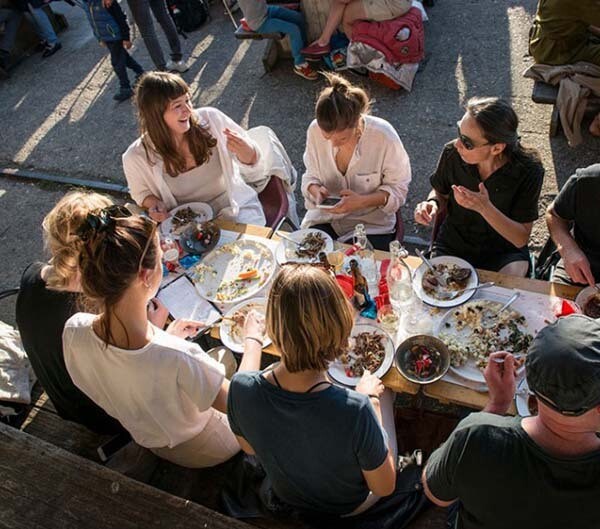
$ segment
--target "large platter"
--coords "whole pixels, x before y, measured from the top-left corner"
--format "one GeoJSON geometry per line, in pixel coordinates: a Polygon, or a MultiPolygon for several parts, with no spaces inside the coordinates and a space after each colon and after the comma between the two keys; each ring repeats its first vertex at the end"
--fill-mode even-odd
{"type": "MultiPolygon", "coordinates": [[[[429,305],[442,308],[445,308],[457,306],[471,299],[475,294],[477,290],[472,290],[458,296],[452,300],[447,300],[439,299],[427,293],[424,289],[422,284],[424,274],[428,269],[424,262],[416,270],[413,277],[413,287],[416,294],[422,301],[429,305]]],[[[471,274],[466,284],[465,288],[473,287],[479,284],[478,276],[475,268],[466,261],[457,257],[451,256],[440,256],[429,259],[433,265],[440,264],[456,265],[462,268],[467,268],[471,269],[471,274]]]]}
{"type": "MultiPolygon", "coordinates": [[[[352,331],[351,338],[363,332],[377,333],[383,336],[383,341],[385,349],[385,356],[381,365],[373,374],[379,378],[383,377],[391,367],[395,356],[395,349],[391,336],[378,326],[366,323],[356,323],[352,331]]],[[[339,359],[330,364],[328,371],[329,376],[334,380],[344,385],[352,387],[356,386],[361,377],[353,377],[346,374],[346,366],[339,359]]]]}
{"type": "MultiPolygon", "coordinates": [[[[290,253],[289,247],[292,243],[282,238],[279,243],[276,249],[275,254],[278,263],[283,264],[290,261],[295,262],[314,262],[318,258],[302,257],[296,256],[292,249],[290,253]]],[[[305,237],[311,233],[318,233],[322,235],[325,241],[324,247],[321,251],[328,253],[334,251],[334,243],[332,238],[326,233],[317,229],[305,229],[285,234],[289,238],[297,242],[301,242],[305,237]]]]}
{"type": "Polygon", "coordinates": [[[186,227],[185,225],[176,230],[173,228],[172,219],[173,215],[179,211],[189,207],[191,209],[197,214],[194,222],[204,222],[213,219],[213,212],[211,207],[209,204],[201,202],[193,202],[191,203],[183,204],[171,210],[168,218],[161,222],[160,227],[160,231],[162,235],[177,239],[186,227]]]}
{"type": "MultiPolygon", "coordinates": [[[[262,298],[253,298],[244,301],[236,305],[227,312],[223,321],[220,326],[220,338],[224,345],[233,351],[241,353],[245,350],[242,336],[242,331],[234,321],[230,320],[236,312],[241,311],[247,313],[251,310],[256,310],[264,315],[266,314],[266,299],[262,298]]],[[[272,343],[271,339],[265,335],[263,339],[263,347],[266,347],[272,343]]]]}
{"type": "Polygon", "coordinates": [[[209,301],[220,304],[234,304],[256,296],[270,281],[275,271],[276,265],[273,253],[267,246],[257,241],[243,239],[217,248],[204,257],[202,261],[191,270],[191,277],[200,295],[209,301]],[[243,274],[256,269],[256,276],[245,279],[241,279],[239,274],[243,274]]]}
{"type": "MultiPolygon", "coordinates": [[[[452,344],[457,344],[461,346],[475,346],[479,343],[485,344],[487,334],[481,332],[481,326],[477,324],[479,311],[477,307],[483,307],[483,312],[498,310],[508,298],[493,295],[488,292],[485,298],[480,298],[473,300],[459,308],[450,309],[440,320],[434,332],[435,336],[439,338],[448,346],[451,356],[450,372],[468,381],[479,384],[485,384],[483,373],[483,366],[479,367],[475,358],[468,358],[461,366],[453,365],[452,361],[455,356],[452,344]],[[457,318],[463,318],[463,311],[468,311],[470,307],[474,310],[472,318],[473,323],[460,328],[457,318]]],[[[507,326],[499,330],[498,335],[500,340],[508,339],[510,332],[510,325],[515,324],[521,333],[534,336],[536,332],[533,328],[532,322],[526,319],[522,322],[518,321],[518,317],[524,314],[519,310],[518,301],[513,304],[499,316],[506,322],[507,326]]],[[[498,350],[513,352],[512,346],[506,344],[501,347],[486,347],[482,345],[481,349],[489,354],[498,350]]]]}

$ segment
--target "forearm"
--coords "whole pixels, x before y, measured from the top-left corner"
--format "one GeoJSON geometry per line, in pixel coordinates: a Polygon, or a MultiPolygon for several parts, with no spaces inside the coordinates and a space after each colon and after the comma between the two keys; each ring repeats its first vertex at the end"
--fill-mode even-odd
{"type": "Polygon", "coordinates": [[[569,222],[557,216],[550,207],[546,214],[546,220],[549,232],[552,239],[554,241],[561,256],[566,252],[572,249],[578,249],[578,245],[573,238],[570,232],[569,226],[569,222]]]}
{"type": "Polygon", "coordinates": [[[482,411],[485,412],[502,416],[507,414],[510,407],[512,401],[504,402],[498,402],[490,400],[486,405],[482,411]]]}
{"type": "Polygon", "coordinates": [[[389,192],[380,190],[366,195],[362,195],[362,199],[364,202],[364,208],[378,207],[382,207],[387,204],[389,197],[389,192]]]}
{"type": "Polygon", "coordinates": [[[491,227],[504,238],[518,248],[520,248],[527,245],[531,229],[521,223],[511,219],[499,211],[491,202],[481,213],[482,216],[491,227]]]}
{"type": "Polygon", "coordinates": [[[262,353],[262,347],[256,340],[246,339],[244,341],[244,353],[237,372],[248,371],[257,371],[260,369],[260,365],[262,353]]]}
{"type": "Polygon", "coordinates": [[[156,206],[157,202],[161,202],[160,198],[157,197],[153,195],[149,195],[144,198],[144,199],[141,204],[141,206],[145,209],[149,210],[156,206]]]}
{"type": "Polygon", "coordinates": [[[427,197],[426,201],[437,201],[438,209],[442,210],[447,208],[448,196],[444,195],[439,192],[433,187],[427,197]]]}

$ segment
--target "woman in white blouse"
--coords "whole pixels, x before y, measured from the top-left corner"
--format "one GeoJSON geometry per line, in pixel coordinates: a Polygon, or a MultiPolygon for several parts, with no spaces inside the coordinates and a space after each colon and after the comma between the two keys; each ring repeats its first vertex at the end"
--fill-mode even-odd
{"type": "Polygon", "coordinates": [[[369,115],[370,101],[365,91],[352,85],[339,75],[327,74],[329,86],[322,91],[316,103],[316,119],[309,125],[304,161],[306,171],[302,179],[302,191],[307,212],[302,224],[303,228],[311,227],[321,229],[337,239],[345,240],[352,235],[355,225],[361,223],[365,225],[369,239],[375,248],[387,250],[395,235],[396,212],[405,202],[411,177],[410,161],[401,141],[393,126],[383,119],[369,115]],[[323,200],[334,195],[342,198],[334,208],[324,209],[319,207],[323,200]]]}
{"type": "Polygon", "coordinates": [[[162,72],[149,72],[143,76],[136,90],[140,136],[123,155],[123,167],[132,197],[138,205],[148,210],[151,217],[159,222],[167,218],[168,211],[179,205],[191,202],[205,202],[211,206],[215,216],[250,224],[265,225],[265,218],[257,194],[243,179],[251,180],[264,172],[260,151],[244,130],[227,116],[215,108],[207,107],[194,110],[191,105],[189,87],[178,75],[162,72]]]}

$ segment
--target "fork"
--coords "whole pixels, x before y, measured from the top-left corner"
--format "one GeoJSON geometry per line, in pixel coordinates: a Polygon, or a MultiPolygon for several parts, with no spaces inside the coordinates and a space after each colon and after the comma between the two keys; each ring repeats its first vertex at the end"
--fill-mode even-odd
{"type": "Polygon", "coordinates": [[[429,270],[433,273],[434,277],[440,277],[440,273],[436,270],[433,264],[429,260],[423,253],[420,249],[416,248],[415,251],[416,255],[423,261],[429,270]]]}
{"type": "Polygon", "coordinates": [[[447,300],[452,300],[463,294],[463,293],[475,290],[488,288],[493,286],[496,284],[493,282],[487,282],[474,286],[470,287],[460,290],[449,293],[447,300]]]}

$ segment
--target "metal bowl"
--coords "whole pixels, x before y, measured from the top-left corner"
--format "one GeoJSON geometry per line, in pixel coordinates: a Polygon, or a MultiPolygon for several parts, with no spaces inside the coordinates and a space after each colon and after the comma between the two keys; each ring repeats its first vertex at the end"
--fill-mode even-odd
{"type": "Polygon", "coordinates": [[[220,238],[221,230],[214,222],[209,221],[198,223],[193,223],[186,228],[180,237],[180,244],[184,251],[190,254],[197,255],[206,253],[213,249],[217,244],[220,238]]]}
{"type": "Polygon", "coordinates": [[[407,339],[398,346],[395,357],[395,363],[396,367],[405,378],[411,382],[424,385],[438,381],[445,375],[450,366],[450,353],[446,345],[440,339],[427,335],[416,335],[407,339]],[[421,377],[409,372],[408,366],[412,355],[411,350],[415,346],[423,346],[429,349],[432,348],[438,351],[441,356],[441,361],[434,374],[431,375],[426,378],[421,377]]]}

